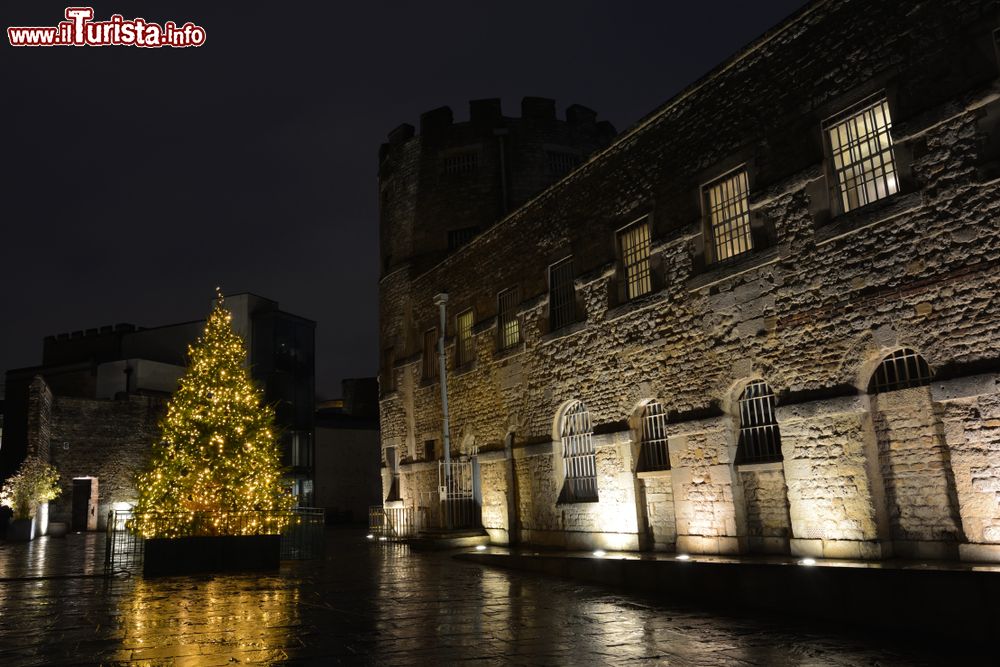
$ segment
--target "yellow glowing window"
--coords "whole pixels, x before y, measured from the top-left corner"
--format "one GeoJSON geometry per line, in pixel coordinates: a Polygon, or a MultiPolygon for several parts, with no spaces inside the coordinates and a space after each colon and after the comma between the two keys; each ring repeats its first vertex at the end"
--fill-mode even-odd
{"type": "Polygon", "coordinates": [[[520,321],[517,315],[516,310],[519,300],[519,289],[512,288],[499,293],[498,298],[498,323],[499,345],[501,350],[508,349],[520,343],[521,338],[520,321]]]}
{"type": "Polygon", "coordinates": [[[563,493],[563,499],[569,502],[590,501],[598,499],[596,471],[596,450],[592,440],[593,431],[590,413],[582,402],[576,401],[565,409],[560,424],[560,431],[565,478],[563,493]]]}
{"type": "Polygon", "coordinates": [[[742,170],[725,177],[707,186],[704,191],[705,209],[707,214],[715,261],[724,261],[742,254],[752,249],[752,241],[749,208],[749,193],[747,172],[742,170]]]}
{"type": "Polygon", "coordinates": [[[624,273],[626,298],[630,300],[648,293],[652,291],[650,264],[650,231],[647,220],[642,220],[621,231],[619,235],[619,243],[623,269],[624,273]]]}
{"type": "Polygon", "coordinates": [[[828,126],[827,131],[841,212],[847,212],[898,192],[898,182],[892,147],[890,111],[886,99],[881,100],[851,112],[849,116],[828,126]]]}
{"type": "Polygon", "coordinates": [[[456,360],[458,366],[463,366],[472,362],[474,355],[474,344],[472,335],[472,331],[474,322],[473,311],[470,309],[458,315],[456,321],[457,340],[456,343],[456,360]]]}

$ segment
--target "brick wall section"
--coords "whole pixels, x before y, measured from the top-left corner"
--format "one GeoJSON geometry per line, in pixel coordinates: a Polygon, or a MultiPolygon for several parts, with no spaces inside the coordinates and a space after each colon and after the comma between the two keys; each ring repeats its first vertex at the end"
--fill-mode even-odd
{"type": "MultiPolygon", "coordinates": [[[[639,401],[656,397],[680,424],[704,413],[719,415],[732,404],[734,387],[755,376],[768,380],[782,405],[863,391],[875,362],[898,346],[914,347],[944,376],[1000,360],[1000,273],[1000,190],[996,183],[997,67],[991,32],[999,24],[995,2],[946,0],[917,7],[887,1],[831,0],[813,3],[798,17],[651,116],[603,153],[427,272],[399,268],[381,280],[381,341],[399,351],[393,373],[418,385],[420,349],[414,335],[436,323],[435,292],[449,292],[448,361],[452,426],[485,443],[498,443],[513,430],[516,446],[549,439],[554,412],[566,399],[584,400],[598,428],[620,430],[639,401]],[[887,91],[893,115],[893,134],[902,187],[899,195],[840,217],[830,200],[821,128],[825,118],[882,89],[887,91]],[[698,186],[741,163],[749,169],[752,214],[759,247],[745,259],[725,267],[706,266],[698,186]],[[645,214],[651,217],[655,292],[630,303],[620,303],[614,231],[645,214]],[[568,255],[573,255],[581,323],[561,332],[548,331],[546,266],[568,255]],[[512,285],[521,287],[524,345],[512,354],[496,353],[496,292],[512,285]],[[477,359],[469,369],[454,369],[454,315],[469,307],[475,308],[477,359]]],[[[890,532],[871,415],[866,400],[781,422],[791,531],[804,540],[820,540],[824,553],[880,555],[890,532]]],[[[742,482],[732,466],[732,425],[713,433],[682,435],[672,477],[678,536],[743,539],[748,529],[742,482]]],[[[402,439],[440,422],[439,392],[412,390],[383,398],[383,432],[402,439]]],[[[539,456],[518,490],[522,525],[550,529],[557,483],[535,478],[555,470],[539,456]]],[[[947,528],[933,518],[936,527],[915,529],[907,536],[946,537],[947,528]]],[[[967,475],[984,475],[976,464],[967,475]]]]}
{"type": "Polygon", "coordinates": [[[114,502],[134,502],[137,494],[134,484],[135,475],[147,464],[152,446],[159,437],[158,423],[165,412],[166,400],[158,398],[133,395],[124,400],[98,400],[56,396],[52,411],[52,437],[51,462],[59,470],[62,495],[50,505],[50,519],[71,522],[74,477],[98,477],[98,529],[104,528],[107,513],[114,502]]]}
{"type": "Polygon", "coordinates": [[[27,450],[28,455],[40,456],[44,461],[49,458],[51,435],[51,427],[53,396],[52,392],[41,376],[37,376],[32,379],[28,389],[27,450]]]}
{"type": "Polygon", "coordinates": [[[748,538],[747,549],[752,552],[778,552],[787,551],[788,539],[791,535],[786,488],[783,469],[772,470],[741,469],[739,473],[746,505],[747,534],[748,538]]]}
{"type": "Polygon", "coordinates": [[[896,540],[925,540],[958,542],[962,533],[948,452],[944,441],[942,425],[934,407],[929,387],[920,387],[881,394],[872,398],[875,429],[879,450],[880,471],[884,481],[892,537],[896,540]]]}
{"type": "Polygon", "coordinates": [[[652,543],[651,547],[656,550],[667,551],[673,551],[676,543],[676,524],[672,485],[669,473],[665,475],[645,477],[642,481],[643,487],[643,506],[646,512],[645,519],[648,533],[652,543]]]}

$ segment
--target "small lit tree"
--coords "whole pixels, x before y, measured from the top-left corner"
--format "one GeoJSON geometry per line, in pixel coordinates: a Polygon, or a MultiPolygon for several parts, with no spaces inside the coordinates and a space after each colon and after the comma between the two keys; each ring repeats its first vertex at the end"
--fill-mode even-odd
{"type": "Polygon", "coordinates": [[[54,467],[36,456],[29,456],[24,460],[16,473],[7,480],[0,492],[0,505],[6,506],[12,509],[14,519],[28,519],[34,516],[37,506],[54,499],[60,495],[61,490],[58,484],[59,474],[54,467]]]}
{"type": "Polygon", "coordinates": [[[233,329],[220,292],[215,307],[207,320],[203,336],[188,348],[189,365],[170,401],[161,424],[162,439],[154,447],[148,469],[137,477],[138,499],[130,526],[146,537],[175,537],[194,534],[229,535],[272,533],[280,531],[289,521],[288,515],[295,498],[282,486],[279,450],[275,438],[273,409],[263,404],[261,391],[253,384],[246,366],[247,351],[243,340],[233,329]]]}

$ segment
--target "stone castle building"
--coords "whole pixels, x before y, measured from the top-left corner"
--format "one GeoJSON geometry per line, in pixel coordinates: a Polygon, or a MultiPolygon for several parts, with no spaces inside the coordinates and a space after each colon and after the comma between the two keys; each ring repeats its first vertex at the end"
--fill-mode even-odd
{"type": "MultiPolygon", "coordinates": [[[[60,474],[61,495],[49,505],[49,517],[76,530],[104,529],[109,509],[129,506],[136,500],[135,477],[147,464],[168,400],[186,369],[188,346],[203,333],[204,320],[154,327],[121,324],[45,337],[41,365],[6,371],[7,436],[0,451],[0,480],[14,473],[27,455],[37,455],[53,464],[60,474]]],[[[263,388],[265,401],[275,409],[286,480],[302,505],[312,505],[314,478],[314,321],[280,310],[278,302],[245,292],[225,298],[235,329],[247,343],[251,375],[263,388]]]]}
{"type": "Polygon", "coordinates": [[[407,124],[392,132],[380,153],[381,237],[381,428],[385,506],[406,508],[421,527],[442,523],[453,479],[442,472],[443,408],[437,358],[438,294],[447,293],[444,345],[452,458],[470,468],[469,493],[492,540],[576,548],[646,549],[721,554],[766,552],[824,557],[1000,559],[1000,64],[997,53],[998,4],[991,0],[889,1],[815,0],[617,137],[588,110],[574,106],[558,121],[551,101],[527,98],[520,119],[502,117],[497,101],[472,102],[470,121],[455,124],[448,109],[423,115],[419,135],[407,124]]]}

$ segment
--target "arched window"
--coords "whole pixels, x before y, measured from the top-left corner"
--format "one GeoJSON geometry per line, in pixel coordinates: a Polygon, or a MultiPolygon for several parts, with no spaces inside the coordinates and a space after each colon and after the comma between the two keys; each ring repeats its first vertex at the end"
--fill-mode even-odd
{"type": "Polygon", "coordinates": [[[657,401],[651,401],[644,406],[642,411],[640,429],[640,457],[639,470],[644,471],[669,470],[670,466],[666,427],[667,421],[667,413],[665,407],[657,401]]]}
{"type": "Polygon", "coordinates": [[[903,348],[886,356],[876,369],[871,378],[869,385],[868,392],[873,394],[927,385],[932,381],[933,375],[929,366],[922,356],[910,348],[903,348]]]}
{"type": "Polygon", "coordinates": [[[560,434],[565,475],[565,482],[562,499],[569,502],[597,500],[596,465],[595,449],[592,438],[593,429],[589,412],[582,402],[576,401],[564,409],[560,424],[560,434]]]}
{"type": "Polygon", "coordinates": [[[752,463],[773,462],[782,461],[780,434],[775,414],[775,398],[772,390],[766,382],[758,380],[751,382],[746,386],[739,399],[740,427],[736,463],[752,463]]]}

